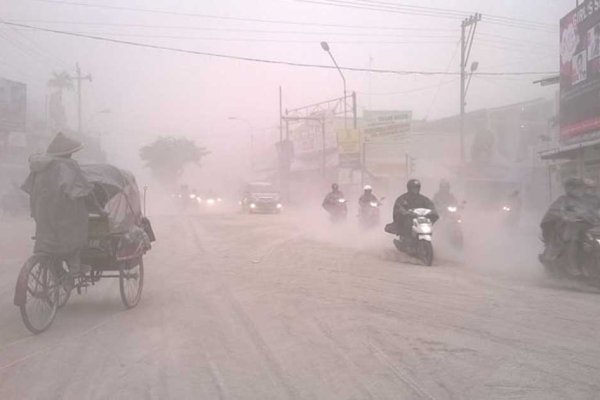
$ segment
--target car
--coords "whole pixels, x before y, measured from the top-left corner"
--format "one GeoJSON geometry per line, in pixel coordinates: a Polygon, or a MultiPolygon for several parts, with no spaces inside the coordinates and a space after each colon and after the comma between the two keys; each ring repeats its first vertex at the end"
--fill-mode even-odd
{"type": "Polygon", "coordinates": [[[197,198],[199,203],[206,209],[212,209],[218,207],[223,201],[223,200],[220,196],[216,195],[211,191],[203,196],[197,198]]]}
{"type": "Polygon", "coordinates": [[[272,184],[268,182],[251,182],[245,186],[240,204],[243,212],[254,213],[280,213],[283,207],[279,190],[272,184]]]}

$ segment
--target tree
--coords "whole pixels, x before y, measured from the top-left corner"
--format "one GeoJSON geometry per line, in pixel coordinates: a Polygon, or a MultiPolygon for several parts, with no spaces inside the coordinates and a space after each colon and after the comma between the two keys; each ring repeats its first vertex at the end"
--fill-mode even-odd
{"type": "Polygon", "coordinates": [[[66,90],[73,90],[73,81],[71,77],[68,72],[64,71],[59,73],[53,71],[51,79],[49,79],[48,84],[49,87],[55,88],[59,91],[66,90]]]}
{"type": "Polygon", "coordinates": [[[167,184],[175,182],[177,178],[181,175],[186,165],[193,163],[199,165],[202,158],[210,154],[206,148],[198,146],[193,140],[169,136],[167,137],[160,137],[150,145],[145,146],[140,149],[140,157],[158,180],[167,184]]]}

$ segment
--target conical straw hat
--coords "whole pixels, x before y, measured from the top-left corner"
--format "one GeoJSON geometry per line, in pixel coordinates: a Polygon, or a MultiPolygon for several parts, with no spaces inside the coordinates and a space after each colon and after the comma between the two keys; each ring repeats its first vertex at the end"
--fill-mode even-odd
{"type": "Polygon", "coordinates": [[[71,154],[76,152],[82,149],[83,145],[78,141],[73,139],[66,136],[61,132],[59,132],[52,141],[48,147],[47,154],[53,156],[63,156],[71,154]]]}

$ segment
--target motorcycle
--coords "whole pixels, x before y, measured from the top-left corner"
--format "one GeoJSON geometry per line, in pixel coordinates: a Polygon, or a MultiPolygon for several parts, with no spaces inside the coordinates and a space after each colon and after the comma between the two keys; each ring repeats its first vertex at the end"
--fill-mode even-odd
{"type": "Polygon", "coordinates": [[[369,229],[379,225],[380,219],[380,207],[384,198],[382,198],[378,201],[372,201],[367,204],[360,206],[359,211],[358,217],[360,226],[364,229],[369,229]]]}
{"type": "MultiPolygon", "coordinates": [[[[596,223],[588,223],[588,227],[581,236],[578,243],[579,253],[577,259],[577,267],[579,274],[569,268],[569,261],[567,251],[568,244],[564,239],[562,233],[557,231],[549,238],[545,241],[543,240],[545,247],[543,253],[539,255],[539,259],[548,275],[558,278],[568,278],[585,282],[600,288],[600,225],[597,220],[596,223]]],[[[567,223],[581,223],[586,220],[582,218],[566,218],[567,223]]]]}
{"type": "Polygon", "coordinates": [[[398,250],[407,254],[420,260],[423,265],[430,266],[433,264],[434,255],[432,242],[433,222],[431,218],[433,210],[422,208],[408,210],[413,218],[412,222],[411,235],[407,237],[397,230],[397,226],[394,222],[385,226],[385,231],[399,236],[393,243],[398,250]]]}
{"type": "Polygon", "coordinates": [[[512,205],[507,203],[503,203],[501,209],[502,217],[505,228],[513,229],[517,227],[519,218],[518,211],[512,205]]]}
{"type": "Polygon", "coordinates": [[[329,204],[325,208],[329,214],[331,222],[335,223],[345,221],[347,216],[347,202],[345,198],[339,198],[335,199],[335,201],[329,204]]]}
{"type": "Polygon", "coordinates": [[[462,216],[460,212],[462,207],[455,205],[451,205],[446,207],[446,211],[441,214],[441,222],[446,235],[451,245],[458,249],[462,249],[464,245],[464,238],[462,226],[463,221],[462,216]]]}

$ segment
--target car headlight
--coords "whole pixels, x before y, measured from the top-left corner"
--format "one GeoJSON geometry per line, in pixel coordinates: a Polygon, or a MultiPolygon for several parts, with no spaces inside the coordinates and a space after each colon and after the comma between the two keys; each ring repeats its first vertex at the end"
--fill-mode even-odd
{"type": "Polygon", "coordinates": [[[275,206],[279,209],[281,209],[283,207],[281,203],[279,203],[275,206]]]}
{"type": "Polygon", "coordinates": [[[190,193],[189,198],[192,199],[196,198],[196,195],[195,194],[191,194],[190,193]]]}
{"type": "Polygon", "coordinates": [[[198,203],[202,203],[202,199],[199,197],[196,198],[196,199],[198,203]]]}
{"type": "Polygon", "coordinates": [[[511,208],[508,206],[503,206],[503,211],[507,211],[505,212],[511,211],[511,208]]]}
{"type": "Polygon", "coordinates": [[[206,203],[209,205],[213,205],[215,204],[215,200],[211,198],[209,199],[207,199],[206,203]]]}
{"type": "Polygon", "coordinates": [[[453,206],[449,206],[448,208],[447,206],[447,210],[452,213],[456,212],[457,211],[457,207],[453,206]]]}
{"type": "Polygon", "coordinates": [[[250,206],[250,208],[255,209],[256,208],[256,204],[255,203],[251,203],[250,206]]]}
{"type": "Polygon", "coordinates": [[[217,198],[217,202],[222,202],[222,198],[217,198]]]}

